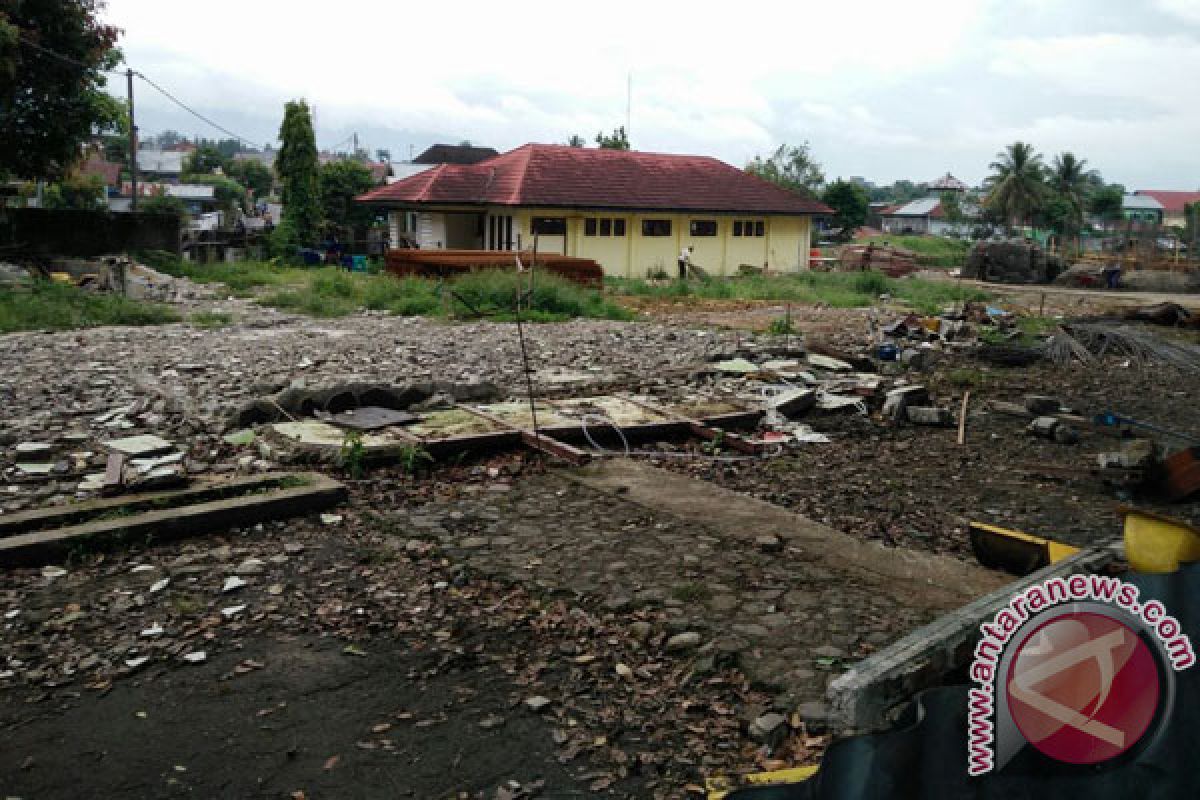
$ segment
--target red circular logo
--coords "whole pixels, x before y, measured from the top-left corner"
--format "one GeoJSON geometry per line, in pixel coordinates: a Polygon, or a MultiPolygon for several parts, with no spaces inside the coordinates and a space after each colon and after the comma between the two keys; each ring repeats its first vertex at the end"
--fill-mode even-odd
{"type": "Polygon", "coordinates": [[[1098,613],[1082,612],[1061,615],[1041,625],[1021,644],[1011,663],[1006,685],[1011,717],[1026,740],[1048,757],[1067,763],[1092,764],[1112,759],[1133,747],[1141,738],[1153,720],[1159,703],[1160,681],[1155,656],[1138,634],[1117,619],[1098,613]]]}

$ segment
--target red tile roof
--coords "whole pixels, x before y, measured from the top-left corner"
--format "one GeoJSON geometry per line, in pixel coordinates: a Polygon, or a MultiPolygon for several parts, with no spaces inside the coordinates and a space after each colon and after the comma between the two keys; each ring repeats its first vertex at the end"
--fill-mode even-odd
{"type": "Polygon", "coordinates": [[[474,165],[444,164],[359,196],[359,201],[403,205],[449,204],[725,212],[796,215],[833,213],[826,205],[800,196],[711,157],[581,148],[558,145],[529,144],[474,165]]]}
{"type": "Polygon", "coordinates": [[[1133,193],[1142,196],[1148,196],[1159,202],[1167,214],[1182,214],[1187,204],[1200,202],[1200,191],[1149,190],[1138,190],[1133,193]]]}

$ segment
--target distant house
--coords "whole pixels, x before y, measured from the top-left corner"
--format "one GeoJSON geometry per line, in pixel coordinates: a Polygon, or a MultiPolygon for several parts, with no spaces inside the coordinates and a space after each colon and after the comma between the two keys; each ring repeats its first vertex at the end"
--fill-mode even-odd
{"type": "Polygon", "coordinates": [[[944,176],[933,182],[928,185],[927,190],[931,193],[936,192],[940,194],[947,191],[965,194],[969,188],[965,183],[954,177],[951,173],[947,172],[944,176]]]}
{"type": "Polygon", "coordinates": [[[1150,190],[1136,190],[1134,196],[1148,197],[1157,201],[1162,208],[1162,223],[1171,226],[1185,227],[1187,223],[1186,214],[1186,207],[1190,204],[1200,204],[1200,191],[1150,190]]]}
{"type": "MultiPolygon", "coordinates": [[[[149,182],[138,182],[138,198],[144,198],[162,195],[178,198],[183,201],[190,213],[194,215],[217,210],[219,206],[215,196],[215,188],[210,185],[149,182]]],[[[131,209],[132,188],[130,182],[121,183],[120,195],[109,197],[109,209],[115,211],[127,211],[131,209]]]]}
{"type": "Polygon", "coordinates": [[[926,185],[927,196],[903,203],[892,205],[878,210],[879,224],[884,233],[897,234],[922,234],[941,235],[965,233],[967,226],[966,221],[978,216],[978,207],[965,199],[970,187],[947,172],[944,176],[926,185]],[[957,197],[964,220],[956,223],[948,220],[942,197],[949,193],[957,197]]]}
{"type": "Polygon", "coordinates": [[[963,203],[961,207],[965,220],[956,224],[947,219],[941,197],[931,196],[884,208],[880,212],[880,222],[883,232],[891,234],[920,234],[943,235],[964,233],[967,227],[966,219],[974,217],[978,210],[973,206],[963,203]]]}
{"type": "Polygon", "coordinates": [[[440,164],[472,165],[499,155],[497,150],[487,147],[481,147],[465,144],[461,145],[435,144],[428,148],[412,160],[413,164],[435,165],[440,164]]]}
{"type": "Polygon", "coordinates": [[[1122,215],[1124,219],[1137,223],[1148,223],[1160,225],[1164,222],[1164,207],[1158,200],[1149,195],[1127,194],[1122,197],[1122,215]]]}
{"type": "Polygon", "coordinates": [[[86,160],[80,165],[77,171],[79,175],[100,178],[106,190],[114,190],[120,188],[120,176],[123,164],[108,161],[100,149],[93,149],[86,160]]]}
{"type": "Polygon", "coordinates": [[[185,152],[172,150],[144,149],[138,149],[136,160],[139,174],[145,176],[147,180],[172,183],[177,183],[182,175],[184,167],[185,152]]]}
{"type": "Polygon", "coordinates": [[[359,201],[388,210],[393,242],[403,236],[412,238],[423,248],[514,250],[531,248],[536,235],[539,251],[595,259],[609,276],[639,277],[660,271],[673,274],[681,249],[692,247],[691,261],[713,275],[732,274],[743,264],[779,270],[796,270],[807,266],[813,217],[833,213],[829,208],[710,157],[530,144],[475,164],[441,164],[358,197],[359,201]]]}

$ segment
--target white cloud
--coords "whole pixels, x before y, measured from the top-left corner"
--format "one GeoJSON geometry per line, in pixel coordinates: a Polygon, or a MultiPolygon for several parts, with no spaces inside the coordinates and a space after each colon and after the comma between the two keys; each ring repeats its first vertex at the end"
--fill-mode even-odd
{"type": "MultiPolygon", "coordinates": [[[[1187,36],[1186,23],[1200,21],[1200,2],[1157,0],[1163,36],[1137,26],[1153,14],[1139,4],[1085,4],[1091,15],[1050,0],[932,0],[913,6],[886,0],[848,0],[815,8],[782,0],[731,5],[634,2],[630,0],[570,6],[539,0],[503,4],[470,0],[453,5],[302,0],[243,3],[215,0],[181,14],[180,5],[153,0],[110,0],[106,17],[126,31],[121,45],[132,64],[217,120],[238,120],[254,140],[274,134],[285,100],[304,96],[318,109],[318,140],[341,138],[356,126],[465,138],[504,149],[529,141],[562,141],[575,132],[587,138],[625,123],[627,76],[633,74],[632,140],[641,149],[711,153],[737,164],[782,142],[809,141],[830,174],[862,174],[881,180],[934,177],[947,169],[973,180],[1010,137],[1031,138],[1044,150],[1062,147],[1088,154],[1096,166],[1131,183],[1200,183],[1195,164],[1166,158],[1165,152],[1186,153],[1200,130],[1191,102],[1193,76],[1200,73],[1200,49],[1187,36]]],[[[163,118],[172,106],[151,92],[139,90],[139,108],[163,118]]],[[[407,140],[371,142],[403,153],[407,140]]]]}

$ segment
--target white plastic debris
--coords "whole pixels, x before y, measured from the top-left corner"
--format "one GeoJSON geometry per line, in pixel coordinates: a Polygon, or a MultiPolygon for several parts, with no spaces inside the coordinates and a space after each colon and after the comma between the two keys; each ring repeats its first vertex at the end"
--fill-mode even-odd
{"type": "Polygon", "coordinates": [[[321,514],[320,517],[322,523],[326,525],[335,525],[340,524],[343,520],[343,516],[336,514],[321,514]]]}
{"type": "Polygon", "coordinates": [[[170,580],[169,578],[163,578],[151,585],[149,591],[152,593],[156,593],[164,589],[169,584],[170,580]]]}
{"type": "Polygon", "coordinates": [[[164,629],[158,623],[154,623],[152,626],[142,630],[139,634],[144,637],[156,637],[161,635],[164,633],[164,629]]]}
{"type": "Polygon", "coordinates": [[[20,609],[12,609],[4,613],[4,619],[9,620],[16,618],[20,613],[20,609]]]}
{"type": "Polygon", "coordinates": [[[241,588],[247,585],[247,582],[238,576],[230,576],[225,581],[222,588],[222,592],[230,592],[241,588]]]}
{"type": "Polygon", "coordinates": [[[219,612],[226,618],[232,618],[246,609],[247,605],[244,604],[222,608],[219,612]]]}
{"type": "Polygon", "coordinates": [[[131,571],[133,573],[138,573],[150,571],[154,571],[154,567],[150,565],[138,565],[133,567],[131,571]]]}
{"type": "Polygon", "coordinates": [[[207,659],[206,651],[201,650],[188,653],[183,656],[183,659],[189,663],[197,664],[202,663],[207,659]]]}
{"type": "Polygon", "coordinates": [[[132,669],[135,669],[145,664],[150,660],[150,656],[141,656],[127,659],[125,662],[126,666],[132,669]]]}
{"type": "Polygon", "coordinates": [[[42,576],[48,579],[55,579],[64,576],[68,574],[67,570],[57,566],[48,565],[42,568],[42,576]]]}

